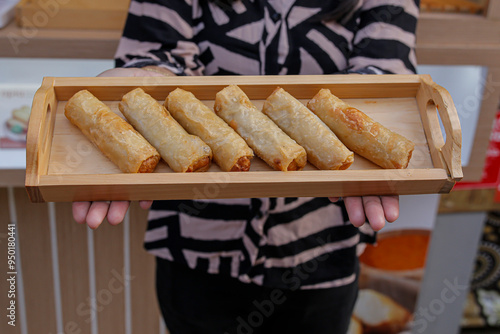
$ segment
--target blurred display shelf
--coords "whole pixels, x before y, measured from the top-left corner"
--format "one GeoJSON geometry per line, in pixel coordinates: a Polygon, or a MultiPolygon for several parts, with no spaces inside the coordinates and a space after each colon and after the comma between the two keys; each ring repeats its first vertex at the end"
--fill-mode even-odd
{"type": "MultiPolygon", "coordinates": [[[[421,13],[417,31],[417,58],[420,64],[441,64],[466,65],[500,66],[500,21],[493,20],[486,16],[457,13],[421,13]]],[[[78,30],[64,29],[20,28],[12,21],[8,26],[0,30],[0,57],[74,58],[85,58],[108,59],[112,58],[116,49],[121,32],[117,30],[78,30]]]]}
{"type": "Polygon", "coordinates": [[[500,20],[491,19],[486,16],[456,13],[422,13],[418,25],[417,32],[416,51],[419,64],[475,65],[494,67],[500,67],[500,20]]]}
{"type": "Polygon", "coordinates": [[[16,25],[14,21],[0,31],[0,57],[51,58],[69,58],[92,59],[112,59],[122,32],[117,30],[80,30],[58,29],[21,28],[16,25]]]}
{"type": "Polygon", "coordinates": [[[457,190],[445,195],[441,195],[438,211],[441,214],[463,212],[497,211],[500,211],[500,202],[496,202],[494,201],[496,189],[468,189],[466,190],[457,190]]]}
{"type": "Polygon", "coordinates": [[[0,169],[0,188],[7,187],[20,187],[24,186],[25,173],[25,169],[0,169]]]}

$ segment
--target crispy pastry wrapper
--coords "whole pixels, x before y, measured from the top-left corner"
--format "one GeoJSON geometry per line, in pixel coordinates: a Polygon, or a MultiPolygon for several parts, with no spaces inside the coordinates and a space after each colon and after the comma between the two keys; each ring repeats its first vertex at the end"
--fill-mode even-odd
{"type": "Polygon", "coordinates": [[[71,123],[78,127],[91,142],[99,148],[104,155],[105,155],[124,172],[131,173],[139,173],[153,172],[160,159],[160,155],[152,145],[126,121],[112,111],[107,105],[100,101],[87,90],[81,90],[72,96],[65,105],[65,115],[71,123]]]}
{"type": "Polygon", "coordinates": [[[307,162],[307,157],[306,152],[303,147],[298,144],[285,133],[270,119],[255,107],[244,92],[237,85],[230,85],[225,88],[216,94],[214,109],[216,113],[230,125],[247,143],[261,159],[275,169],[280,171],[301,170],[307,162]]]}
{"type": "Polygon", "coordinates": [[[176,172],[198,172],[205,171],[209,168],[212,157],[212,152],[209,146],[196,136],[188,134],[184,128],[183,129],[160,103],[140,88],[137,88],[124,95],[119,105],[120,110],[131,124],[160,152],[161,156],[167,163],[172,170],[176,172]]]}
{"type": "Polygon", "coordinates": [[[319,169],[328,170],[332,170],[347,169],[352,163],[354,159],[354,153],[350,151],[324,123],[303,104],[283,89],[278,87],[265,101],[262,111],[274,121],[281,129],[298,143],[306,149],[308,161],[319,169]]]}
{"type": "Polygon", "coordinates": [[[164,105],[175,119],[190,133],[199,137],[212,148],[213,155],[213,159],[222,170],[227,172],[232,171],[248,171],[253,157],[253,151],[241,137],[225,122],[219,117],[212,110],[199,100],[190,92],[177,88],[169,94],[165,101],[164,105]]]}
{"type": "Polygon", "coordinates": [[[391,169],[400,169],[407,168],[415,146],[413,142],[381,125],[359,110],[349,105],[331,93],[330,89],[321,89],[308,103],[308,108],[316,114],[324,123],[328,125],[341,141],[350,149],[378,165],[384,168],[391,169]]]}

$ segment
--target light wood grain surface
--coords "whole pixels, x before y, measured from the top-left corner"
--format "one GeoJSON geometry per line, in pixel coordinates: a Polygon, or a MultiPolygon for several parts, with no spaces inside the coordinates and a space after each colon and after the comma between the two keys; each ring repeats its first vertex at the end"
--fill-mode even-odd
{"type": "Polygon", "coordinates": [[[25,170],[23,169],[4,169],[0,170],[0,187],[19,187],[24,185],[25,183],[25,170]]]}
{"type": "Polygon", "coordinates": [[[40,1],[28,0],[21,0],[16,7],[16,19],[18,26],[30,28],[34,26],[40,26],[44,28],[69,29],[123,29],[127,15],[127,11],[130,1],[128,0],[109,0],[105,1],[95,0],[82,0],[60,1],[45,3],[40,1]],[[92,20],[88,19],[92,16],[92,20]]]}
{"type": "Polygon", "coordinates": [[[56,230],[58,250],[59,278],[60,284],[63,326],[67,329],[72,328],[82,334],[91,334],[91,321],[89,321],[90,299],[89,280],[88,268],[89,262],[88,254],[86,226],[77,224],[72,217],[71,205],[68,203],[55,203],[56,225],[56,230]]]}
{"type": "Polygon", "coordinates": [[[146,228],[147,211],[141,209],[137,203],[132,203],[130,210],[130,222],[129,226],[130,236],[130,244],[129,244],[131,264],[130,273],[133,278],[131,282],[131,299],[133,302],[131,306],[132,315],[141,314],[141,317],[133,317],[132,322],[132,333],[159,333],[159,322],[160,316],[157,303],[155,283],[156,279],[155,270],[155,258],[146,252],[144,248],[144,235],[146,228]]]}
{"type": "Polygon", "coordinates": [[[98,331],[101,333],[110,333],[114,332],[123,333],[125,330],[125,310],[124,306],[125,296],[125,285],[131,284],[124,274],[124,260],[123,255],[124,245],[123,234],[124,228],[123,224],[116,226],[112,226],[105,220],[98,230],[93,231],[94,239],[95,267],[96,277],[96,293],[97,309],[98,331]]]}
{"type": "Polygon", "coordinates": [[[53,278],[53,272],[51,254],[51,245],[50,228],[47,204],[35,205],[30,205],[29,200],[23,188],[16,188],[14,192],[18,222],[17,228],[19,235],[16,241],[19,243],[24,287],[24,295],[26,314],[26,319],[29,319],[28,326],[28,331],[36,330],[41,333],[57,333],[56,322],[53,278]]]}
{"type": "Polygon", "coordinates": [[[500,202],[495,201],[495,197],[496,189],[488,188],[486,189],[467,189],[452,191],[451,193],[443,195],[440,200],[438,213],[445,213],[470,212],[491,211],[500,211],[500,202]]]}
{"type": "MultiPolygon", "coordinates": [[[[125,245],[124,232],[124,225],[117,227],[111,226],[106,222],[93,235],[93,256],[90,260],[87,244],[88,226],[78,224],[73,220],[71,212],[71,203],[55,203],[52,225],[49,220],[51,204],[33,204],[28,200],[25,190],[20,187],[14,189],[0,188],[0,250],[7,254],[7,226],[14,216],[9,213],[9,201],[16,208],[17,220],[17,241],[20,247],[19,253],[22,265],[17,282],[16,327],[7,326],[7,321],[0,322],[0,333],[73,333],[90,334],[94,325],[100,333],[112,333],[123,334],[127,333],[126,324],[132,324],[132,333],[160,333],[160,319],[155,292],[155,258],[144,250],[143,243],[147,211],[140,209],[136,203],[130,208],[129,233],[129,241],[125,245]],[[128,282],[130,290],[130,300],[125,300],[123,269],[126,262],[129,266],[132,279],[128,282]],[[91,319],[91,302],[97,300],[97,318],[91,319]],[[90,290],[90,279],[96,282],[95,296],[90,290]],[[24,291],[24,307],[21,307],[20,290],[24,291]],[[57,246],[58,251],[54,259],[51,250],[52,246],[57,246]],[[124,312],[127,308],[131,310],[129,320],[124,312]],[[56,265],[59,269],[54,277],[53,270],[56,265]],[[22,318],[26,319],[27,328],[22,325],[22,318]],[[56,235],[55,244],[52,243],[52,235],[56,235]],[[90,263],[94,263],[94,270],[89,269],[90,263]],[[59,319],[57,308],[62,312],[59,319]],[[125,256],[127,250],[129,256],[125,256]]],[[[0,284],[0,303],[7,305],[7,284],[0,284]]],[[[0,268],[6,272],[6,257],[0,261],[0,268]]]]}

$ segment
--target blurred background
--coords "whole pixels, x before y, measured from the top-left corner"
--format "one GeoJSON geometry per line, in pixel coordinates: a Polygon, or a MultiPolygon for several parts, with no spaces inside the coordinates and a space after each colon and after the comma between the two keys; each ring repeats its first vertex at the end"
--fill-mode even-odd
{"type": "MultiPolygon", "coordinates": [[[[141,248],[147,215],[134,204],[122,225],[114,228],[105,223],[95,232],[72,221],[70,203],[31,204],[24,189],[26,131],[34,93],[40,86],[43,77],[92,77],[114,66],[113,57],[125,19],[129,0],[99,1],[22,1],[2,0],[0,4],[0,253],[8,254],[9,223],[16,225],[16,327],[9,326],[2,313],[0,333],[162,333],[166,331],[158,313],[154,290],[154,262],[141,248]]],[[[465,178],[448,194],[401,196],[401,218],[381,231],[378,246],[366,248],[362,258],[360,302],[386,311],[375,322],[359,307],[351,329],[353,333],[362,333],[385,322],[396,324],[382,333],[487,333],[498,333],[500,326],[500,197],[499,191],[500,143],[499,101],[500,96],[500,1],[421,0],[421,13],[417,33],[418,74],[430,74],[433,80],[450,92],[458,112],[462,129],[462,164],[465,178]],[[375,260],[390,257],[390,265],[375,260]]],[[[0,285],[0,304],[3,311],[9,306],[9,284],[0,285]]],[[[0,266],[2,272],[8,272],[6,256],[1,255],[0,266]]]]}

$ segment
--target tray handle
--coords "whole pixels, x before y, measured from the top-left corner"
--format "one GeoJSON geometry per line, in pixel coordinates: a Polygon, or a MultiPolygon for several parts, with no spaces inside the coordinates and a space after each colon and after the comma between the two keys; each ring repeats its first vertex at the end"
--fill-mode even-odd
{"type": "Polygon", "coordinates": [[[422,75],[422,85],[424,100],[420,107],[424,108],[422,117],[427,137],[433,139],[429,145],[434,145],[430,150],[437,152],[443,164],[451,178],[455,181],[460,181],[463,177],[461,162],[462,133],[459,118],[451,96],[448,91],[433,81],[430,76],[422,75]],[[441,119],[446,135],[446,142],[443,138],[442,131],[439,123],[438,112],[441,119]]]}
{"type": "Polygon", "coordinates": [[[51,140],[51,127],[55,112],[55,95],[53,87],[54,82],[54,78],[44,78],[41,86],[34,95],[28,128],[26,144],[26,173],[25,186],[31,201],[35,203],[45,202],[41,193],[38,188],[39,180],[40,175],[46,174],[48,166],[48,153],[51,140]]]}

